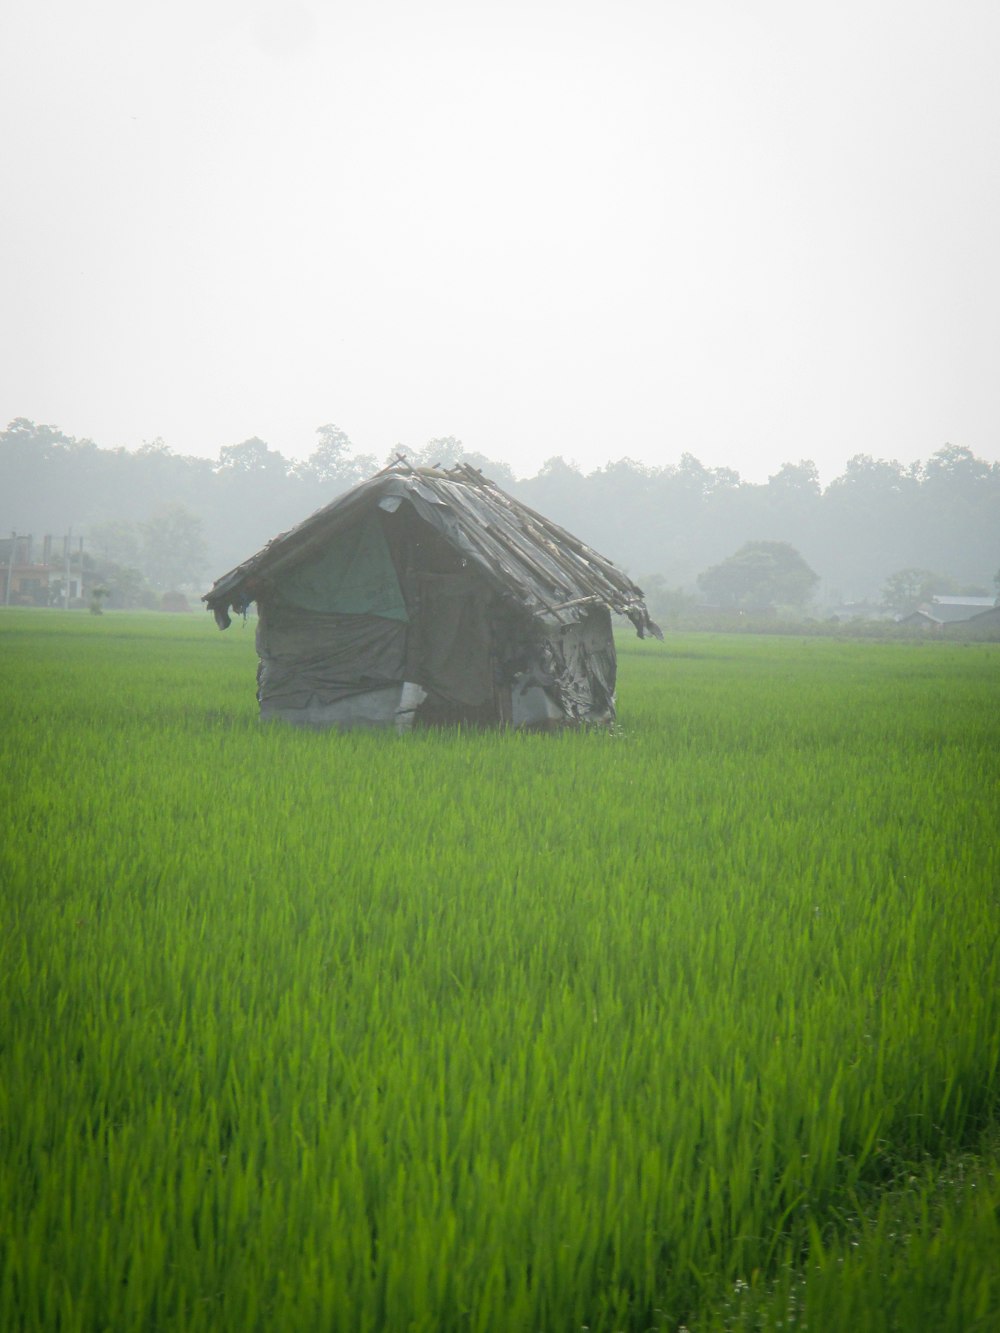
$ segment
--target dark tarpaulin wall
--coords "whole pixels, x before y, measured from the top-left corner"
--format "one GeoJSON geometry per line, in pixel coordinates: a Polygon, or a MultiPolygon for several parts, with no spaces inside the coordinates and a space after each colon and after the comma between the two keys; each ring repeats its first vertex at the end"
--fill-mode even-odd
{"type": "Polygon", "coordinates": [[[257,649],[260,660],[258,671],[258,695],[263,714],[306,708],[313,703],[325,704],[390,685],[401,685],[405,678],[407,626],[404,622],[367,614],[350,615],[304,611],[299,608],[270,603],[259,607],[257,649]]]}
{"type": "MultiPolygon", "coordinates": [[[[457,722],[466,710],[482,722],[495,703],[494,660],[486,601],[462,577],[421,577],[422,614],[413,625],[379,616],[311,612],[275,603],[261,607],[257,633],[259,699],[262,717],[280,717],[309,726],[400,725],[404,686],[409,680],[429,691],[428,721],[446,704],[445,715],[457,722]]],[[[613,721],[616,668],[609,612],[597,607],[581,621],[567,625],[539,627],[530,665],[498,684],[511,686],[514,725],[598,724],[613,721]]]]}
{"type": "Polygon", "coordinates": [[[411,630],[410,653],[410,678],[449,703],[476,708],[491,704],[494,696],[490,625],[487,616],[489,594],[464,574],[456,575],[420,573],[417,577],[420,613],[411,630]]]}
{"type": "Polygon", "coordinates": [[[306,727],[398,726],[406,671],[407,611],[393,562],[377,513],[333,536],[319,556],[284,572],[276,579],[273,593],[259,604],[258,648],[258,698],[263,719],[279,717],[306,727]]]}

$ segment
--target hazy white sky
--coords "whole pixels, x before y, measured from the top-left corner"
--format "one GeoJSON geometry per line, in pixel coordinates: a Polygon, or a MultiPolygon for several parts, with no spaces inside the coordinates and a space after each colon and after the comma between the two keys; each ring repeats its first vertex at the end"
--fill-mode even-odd
{"type": "Polygon", "coordinates": [[[554,453],[590,468],[625,455],[662,465],[687,451],[761,481],[784,461],[812,457],[828,481],[856,451],[911,461],[951,441],[1000,459],[1000,4],[995,0],[419,0],[195,0],[4,0],[0,10],[0,424],[24,415],[112,448],[162,436],[176,452],[216,456],[219,447],[257,434],[290,458],[311,453],[316,426],[337,422],[365,452],[450,434],[528,475],[554,453]]]}

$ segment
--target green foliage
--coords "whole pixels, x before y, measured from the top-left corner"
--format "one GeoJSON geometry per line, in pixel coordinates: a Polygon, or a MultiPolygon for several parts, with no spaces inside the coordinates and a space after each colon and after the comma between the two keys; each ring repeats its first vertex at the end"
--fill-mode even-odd
{"type": "Polygon", "coordinates": [[[95,560],[120,566],[134,568],[142,562],[142,536],[137,523],[117,518],[92,525],[88,534],[89,553],[95,560]]]}
{"type": "Polygon", "coordinates": [[[146,522],[139,525],[142,538],[142,563],[144,572],[153,586],[161,590],[170,590],[197,583],[205,571],[207,554],[203,523],[200,517],[179,504],[169,504],[158,507],[146,522]]]}
{"type": "MultiPolygon", "coordinates": [[[[821,577],[829,602],[875,600],[891,572],[915,566],[943,571],[961,587],[988,584],[1000,558],[1000,464],[977,459],[966,447],[947,445],[924,463],[911,466],[859,454],[849,460],[844,473],[822,490],[814,462],[785,463],[763,486],[742,480],[734,469],[707,467],[688,451],[666,466],[650,466],[629,457],[629,441],[609,441],[610,462],[587,475],[560,456],[542,461],[535,476],[516,481],[506,464],[470,449],[454,436],[439,436],[417,449],[392,448],[388,462],[401,450],[419,465],[466,460],[627,570],[658,572],[669,586],[693,590],[697,576],[747,541],[763,538],[791,544],[821,577]]],[[[0,531],[84,534],[93,552],[95,534],[166,504],[179,504],[202,519],[208,551],[205,573],[217,576],[377,468],[373,455],[356,455],[346,432],[332,422],[318,428],[316,447],[305,461],[293,463],[258,437],[222,448],[218,462],[176,454],[159,439],[134,450],[104,449],[50,427],[19,418],[0,433],[0,531]]],[[[123,549],[107,557],[126,568],[139,567],[136,557],[123,549]]]]}
{"type": "Polygon", "coordinates": [[[0,1327],[5,1329],[368,1330],[669,1330],[715,1326],[738,1282],[777,1293],[808,1275],[811,1328],[865,1327],[838,1314],[867,1308],[870,1328],[934,1254],[941,1329],[961,1329],[964,1312],[998,1312],[989,1202],[929,1214],[913,1248],[891,1242],[903,1205],[881,1193],[976,1143],[1000,1091],[1000,957],[996,937],[995,790],[1000,771],[995,648],[696,637],[622,646],[619,735],[304,734],[256,723],[252,629],[216,633],[209,619],[39,613],[0,613],[7,704],[0,718],[5,827],[0,904],[0,1327]],[[860,1218],[871,1261],[823,1284],[812,1269],[850,1248],[860,1218]]]}
{"type": "Polygon", "coordinates": [[[640,577],[639,583],[643,590],[645,602],[653,620],[662,627],[675,627],[696,612],[697,598],[678,587],[670,587],[662,576],[655,574],[640,577]]]}
{"type": "Polygon", "coordinates": [[[817,575],[789,542],[754,541],[747,543],[732,556],[698,576],[698,584],[705,595],[722,606],[755,609],[766,607],[801,607],[809,598],[819,580],[817,575]]]}
{"type": "Polygon", "coordinates": [[[947,594],[955,591],[955,584],[950,580],[929,570],[914,568],[907,568],[896,572],[889,577],[882,591],[882,605],[901,614],[908,614],[935,595],[947,594]]]}
{"type": "Polygon", "coordinates": [[[229,479],[245,479],[253,477],[270,480],[285,476],[287,464],[279,452],[270,448],[260,437],[253,437],[240,443],[220,448],[218,472],[229,479]]]}
{"type": "Polygon", "coordinates": [[[398,446],[389,453],[385,463],[390,464],[400,455],[408,459],[412,466],[449,468],[459,463],[466,463],[481,470],[492,480],[505,487],[509,487],[514,481],[514,475],[507,465],[475,451],[468,450],[456,436],[434,437],[422,448],[414,450],[398,446]]]}
{"type": "Polygon", "coordinates": [[[814,500],[819,498],[821,491],[818,469],[812,460],[801,460],[796,464],[784,463],[777,473],[769,477],[769,487],[773,487],[776,493],[791,501],[814,500]]]}
{"type": "Polygon", "coordinates": [[[332,423],[317,428],[319,443],[307,461],[294,469],[297,475],[307,481],[342,490],[361,482],[374,473],[378,467],[377,461],[373,455],[357,455],[347,433],[332,423]]]}

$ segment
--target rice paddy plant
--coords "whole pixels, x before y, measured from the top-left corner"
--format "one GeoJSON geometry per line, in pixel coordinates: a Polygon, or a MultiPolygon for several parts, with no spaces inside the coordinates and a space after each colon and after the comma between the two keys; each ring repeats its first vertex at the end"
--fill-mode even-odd
{"type": "MultiPolygon", "coordinates": [[[[946,1328],[995,1313],[998,1291],[988,1276],[989,1208],[939,1191],[941,1164],[973,1151],[996,1111],[1000,1053],[1000,855],[994,835],[1000,746],[996,648],[689,636],[661,645],[622,644],[619,733],[549,737],[461,733],[310,735],[256,724],[252,631],[188,618],[44,613],[0,615],[7,702],[0,726],[4,816],[0,964],[0,1327],[15,1329],[661,1329],[765,1326],[807,1282],[811,1326],[833,1329],[848,1308],[871,1308],[876,1272],[904,1274],[935,1252],[946,1328]]],[[[997,1196],[986,1167],[969,1168],[983,1199],[997,1196]]]]}
{"type": "Polygon", "coordinates": [[[837,1228],[813,1225],[806,1255],[790,1253],[768,1280],[757,1270],[748,1279],[738,1278],[689,1322],[691,1333],[728,1333],[795,1328],[871,1330],[881,1333],[911,1333],[915,1330],[960,1329],[985,1333],[995,1327],[1000,1301],[1000,1155],[995,1127],[971,1153],[950,1155],[942,1161],[928,1160],[903,1173],[889,1188],[857,1198],[857,1212],[843,1218],[837,1228]]]}

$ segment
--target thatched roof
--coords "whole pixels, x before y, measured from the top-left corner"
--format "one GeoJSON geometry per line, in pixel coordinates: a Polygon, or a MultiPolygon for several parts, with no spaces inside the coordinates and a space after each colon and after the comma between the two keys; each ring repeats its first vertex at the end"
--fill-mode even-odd
{"type": "Polygon", "coordinates": [[[391,513],[404,502],[461,555],[473,563],[496,592],[519,601],[529,612],[548,620],[572,621],[593,605],[603,605],[631,620],[639,636],[663,636],[648,614],[641,589],[605,558],[554,523],[517,501],[469,465],[460,464],[449,469],[415,468],[400,460],[320,509],[216,581],[204,600],[223,629],[229,624],[229,609],[241,613],[281,574],[318,555],[328,541],[377,506],[391,513]]]}

